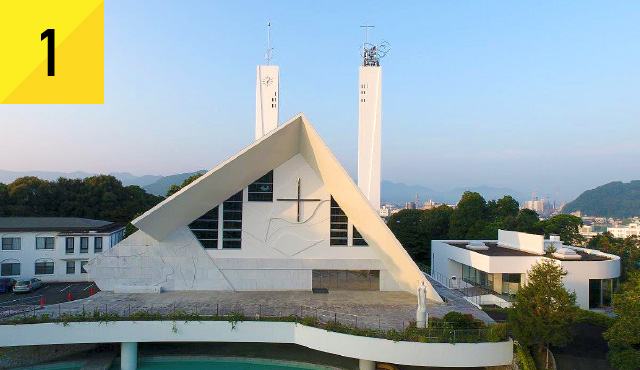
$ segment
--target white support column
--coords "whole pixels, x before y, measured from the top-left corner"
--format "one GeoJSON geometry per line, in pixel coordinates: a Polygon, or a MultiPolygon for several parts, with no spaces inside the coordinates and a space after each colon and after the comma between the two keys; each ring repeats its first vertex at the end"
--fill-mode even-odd
{"type": "Polygon", "coordinates": [[[359,359],[359,370],[374,370],[376,369],[376,365],[375,361],[374,361],[359,359]]]}
{"type": "Polygon", "coordinates": [[[137,370],[138,344],[137,342],[121,342],[121,370],[137,370]]]}

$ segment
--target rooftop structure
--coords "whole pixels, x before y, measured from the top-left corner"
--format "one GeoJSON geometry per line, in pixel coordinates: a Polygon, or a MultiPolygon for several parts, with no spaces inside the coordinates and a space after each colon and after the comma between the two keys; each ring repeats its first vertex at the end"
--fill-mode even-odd
{"type": "Polygon", "coordinates": [[[432,259],[431,272],[432,276],[451,289],[459,289],[469,296],[470,301],[479,305],[486,304],[509,305],[518,290],[527,280],[527,273],[534,264],[546,258],[556,261],[569,273],[563,280],[566,289],[576,292],[579,306],[588,310],[611,305],[611,296],[620,275],[620,257],[598,251],[563,244],[559,237],[553,235],[547,240],[543,236],[517,232],[499,230],[498,240],[446,240],[432,241],[432,259]]]}

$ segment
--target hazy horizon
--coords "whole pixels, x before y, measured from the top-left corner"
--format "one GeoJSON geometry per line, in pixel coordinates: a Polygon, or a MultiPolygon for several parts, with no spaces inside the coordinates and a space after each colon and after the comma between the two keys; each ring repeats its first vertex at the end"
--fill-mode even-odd
{"type": "Polygon", "coordinates": [[[519,3],[515,2],[390,4],[382,2],[211,2],[207,1],[161,2],[112,0],[105,4],[105,105],[0,105],[0,136],[6,138],[0,146],[0,169],[12,171],[43,171],[104,173],[121,172],[167,175],[212,168],[252,142],[255,116],[255,65],[264,63],[267,20],[272,22],[273,63],[280,66],[281,123],[303,110],[349,173],[356,173],[357,147],[358,49],[365,37],[360,25],[367,23],[377,26],[370,34],[371,42],[388,41],[392,49],[383,61],[382,179],[439,190],[484,185],[554,196],[559,185],[560,199],[570,201],[583,191],[613,181],[633,181],[640,172],[640,151],[635,137],[640,119],[640,50],[635,46],[640,35],[640,3],[558,2],[519,3]]]}

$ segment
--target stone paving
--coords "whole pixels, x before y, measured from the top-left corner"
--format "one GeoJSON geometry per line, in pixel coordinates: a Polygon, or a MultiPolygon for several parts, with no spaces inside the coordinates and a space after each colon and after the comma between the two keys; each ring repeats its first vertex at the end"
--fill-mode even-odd
{"type": "MultiPolygon", "coordinates": [[[[292,315],[315,316],[324,321],[336,320],[341,323],[373,328],[388,329],[401,329],[415,319],[416,297],[406,292],[335,291],[325,294],[300,291],[248,292],[214,291],[173,291],[159,294],[117,294],[110,292],[100,292],[91,297],[57,305],[46,306],[37,312],[41,314],[45,313],[55,316],[66,313],[92,312],[96,309],[103,311],[116,312],[122,315],[138,311],[158,312],[169,314],[176,310],[205,315],[224,314],[231,312],[241,312],[248,316],[285,316],[292,315]]],[[[430,301],[427,306],[430,317],[441,317],[448,312],[455,311],[469,313],[486,322],[494,322],[489,316],[452,291],[432,281],[437,291],[446,298],[446,304],[430,301]]]]}

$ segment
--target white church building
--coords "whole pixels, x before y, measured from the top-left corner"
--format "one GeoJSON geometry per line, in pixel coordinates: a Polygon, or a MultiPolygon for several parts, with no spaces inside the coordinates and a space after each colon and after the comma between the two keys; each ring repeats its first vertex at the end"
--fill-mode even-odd
{"type": "Polygon", "coordinates": [[[300,113],[279,126],[279,71],[277,66],[258,66],[256,89],[256,141],[133,221],[139,230],[89,263],[87,267],[90,277],[102,290],[128,292],[190,290],[265,291],[300,290],[346,290],[405,291],[415,294],[421,283],[425,284],[428,298],[437,302],[441,299],[412,259],[379,216],[381,144],[381,70],[374,50],[367,49],[360,68],[358,186],[335,157],[304,114],[300,113]]]}

